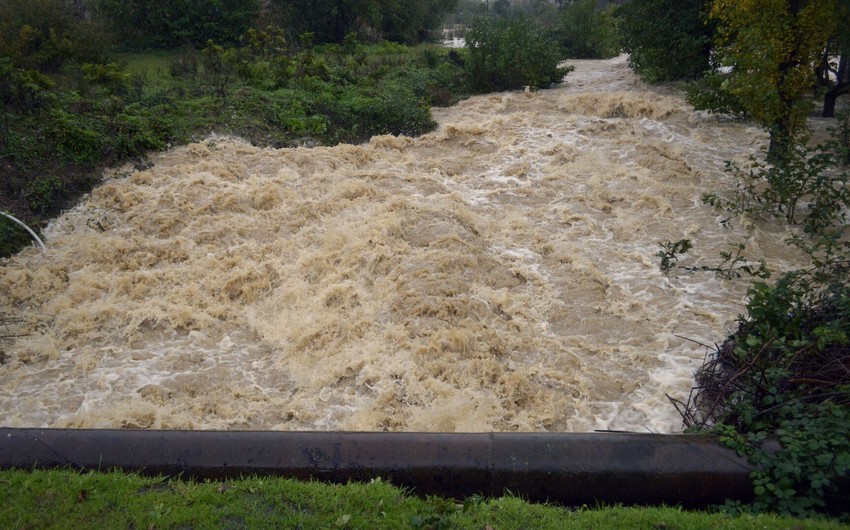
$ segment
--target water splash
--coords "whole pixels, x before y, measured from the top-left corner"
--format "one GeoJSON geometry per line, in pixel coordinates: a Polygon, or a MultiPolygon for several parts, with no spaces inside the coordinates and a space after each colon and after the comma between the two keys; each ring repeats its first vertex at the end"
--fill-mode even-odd
{"type": "Polygon", "coordinates": [[[728,242],[750,237],[748,252],[781,269],[801,260],[784,243],[785,227],[761,225],[751,235],[742,227],[724,228],[713,211],[700,204],[700,192],[731,187],[722,162],[756,153],[766,140],[759,129],[693,112],[673,90],[643,86],[620,59],[579,62],[562,86],[548,91],[487,94],[435,112],[440,128],[420,138],[381,136],[364,145],[273,150],[256,148],[238,139],[217,137],[152,156],[153,168],[110,178],[49,227],[47,253],[27,250],[0,264],[0,312],[22,315],[24,337],[2,345],[7,361],[0,366],[0,410],[6,426],[471,431],[585,431],[595,429],[673,431],[681,424],[664,395],[685,396],[705,350],[682,336],[710,344],[729,332],[746,296],[747,281],[722,281],[708,275],[664,276],[653,256],[660,241],[691,238],[696,262],[713,260],[728,242]]]}

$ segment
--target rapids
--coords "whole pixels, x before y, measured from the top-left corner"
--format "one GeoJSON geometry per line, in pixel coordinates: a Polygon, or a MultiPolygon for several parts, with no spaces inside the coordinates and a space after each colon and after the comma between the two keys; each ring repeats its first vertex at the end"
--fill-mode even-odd
{"type": "Polygon", "coordinates": [[[2,426],[224,429],[448,431],[584,431],[606,429],[671,432],[682,424],[664,394],[685,399],[708,345],[720,341],[732,330],[751,280],[721,280],[710,274],[660,273],[658,242],[691,238],[695,248],[685,257],[689,264],[716,264],[728,244],[748,240],[746,255],[781,271],[803,262],[785,243],[785,226],[740,222],[724,228],[721,215],[700,203],[701,192],[732,190],[733,179],[723,171],[725,159],[742,162],[765,146],[766,135],[754,126],[693,111],[673,89],[647,86],[635,79],[623,57],[606,61],[577,61],[563,84],[550,90],[482,95],[434,112],[440,128],[419,138],[380,136],[366,144],[274,150],[254,147],[239,139],[218,137],[151,156],[153,168],[112,172],[82,203],[55,220],[46,232],[46,253],[32,247],[0,263],[0,335],[22,335],[0,343],[0,414],[2,426]]]}

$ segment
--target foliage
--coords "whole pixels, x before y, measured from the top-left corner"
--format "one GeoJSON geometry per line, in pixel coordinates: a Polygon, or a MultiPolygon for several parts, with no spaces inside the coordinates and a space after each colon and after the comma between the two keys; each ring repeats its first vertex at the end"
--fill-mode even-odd
{"type": "Polygon", "coordinates": [[[0,57],[0,100],[3,104],[4,112],[31,112],[50,104],[52,99],[48,90],[53,87],[54,83],[50,77],[33,70],[18,68],[13,65],[11,59],[4,57],[0,57]]]}
{"type": "Polygon", "coordinates": [[[68,62],[85,63],[95,63],[103,61],[109,44],[102,29],[96,24],[84,18],[82,10],[74,10],[66,0],[3,0],[0,4],[0,57],[8,57],[16,67],[44,72],[59,72],[68,62]]]}
{"type": "Polygon", "coordinates": [[[658,243],[663,249],[656,253],[656,257],[660,257],[660,270],[666,274],[677,266],[679,259],[679,254],[684,254],[694,247],[689,239],[683,239],[675,242],[672,242],[668,240],[663,243],[658,243]]]}
{"type": "Polygon", "coordinates": [[[619,29],[622,48],[629,56],[629,65],[643,79],[650,82],[698,78],[708,69],[713,31],[712,25],[704,23],[704,14],[709,0],[633,0],[617,8],[616,14],[619,20],[619,29]]]}
{"type": "Polygon", "coordinates": [[[808,249],[815,265],[810,269],[786,274],[773,286],[757,282],[750,290],[746,316],[740,318],[737,331],[727,339],[696,374],[697,385],[687,405],[679,405],[687,426],[700,429],[714,429],[730,447],[748,456],[755,469],[751,475],[756,501],[747,509],[805,516],[819,512],[846,513],[850,504],[850,376],[846,368],[850,356],[850,296],[848,247],[835,238],[829,238],[808,249]]]}
{"type": "Polygon", "coordinates": [[[685,254],[694,247],[689,239],[683,239],[675,242],[667,241],[659,244],[662,248],[655,256],[660,258],[660,270],[666,274],[676,268],[689,272],[714,272],[718,278],[727,279],[735,279],[740,278],[745,274],[751,277],[768,278],[770,274],[765,261],[761,260],[757,267],[742,254],[746,247],[745,243],[731,244],[731,251],[721,251],[719,256],[723,259],[719,265],[684,266],[679,265],[679,254],[685,254]]]}
{"type": "Polygon", "coordinates": [[[315,37],[317,43],[341,43],[346,35],[364,26],[375,27],[379,21],[378,0],[273,0],[282,12],[282,18],[280,26],[290,28],[294,34],[299,35],[309,32],[315,37]]]}
{"type": "Polygon", "coordinates": [[[608,58],[616,56],[619,52],[615,23],[611,10],[599,11],[597,0],[577,0],[565,6],[562,12],[558,33],[561,44],[564,48],[567,58],[608,58]]]}
{"type": "Polygon", "coordinates": [[[813,65],[818,63],[824,49],[837,28],[840,18],[835,16],[840,0],[805,0],[742,2],[735,0],[714,0],[710,12],[711,18],[717,23],[718,52],[722,65],[735,67],[733,74],[724,87],[747,109],[748,114],[770,132],[769,155],[783,156],[806,133],[806,118],[812,107],[812,101],[806,95],[815,82],[813,65]]]}
{"type": "Polygon", "coordinates": [[[31,238],[24,229],[12,221],[3,216],[0,216],[0,256],[6,256],[14,253],[27,246],[31,242],[31,238]]]}
{"type": "Polygon", "coordinates": [[[805,202],[805,214],[802,222],[806,232],[813,233],[823,232],[846,221],[846,209],[850,204],[850,193],[848,168],[842,165],[847,155],[847,147],[843,143],[842,133],[844,129],[840,127],[834,131],[832,139],[813,148],[799,144],[791,146],[782,157],[772,161],[751,159],[751,167],[747,172],[727,161],[727,171],[733,172],[738,178],[738,184],[733,199],[725,200],[713,193],[704,194],[702,199],[705,203],[736,214],[745,213],[757,215],[782,215],[788,223],[795,224],[799,219],[801,203],[805,202]]]}
{"type": "Polygon", "coordinates": [[[542,88],[561,81],[572,68],[559,66],[560,54],[553,40],[527,17],[522,16],[509,19],[496,19],[478,18],[466,33],[467,58],[466,65],[471,87],[474,91],[507,90],[525,87],[542,88]]]}
{"type": "Polygon", "coordinates": [[[130,80],[130,75],[126,73],[121,65],[114,63],[104,64],[92,64],[88,63],[80,66],[86,82],[104,87],[110,94],[117,95],[126,93],[130,80]]]}
{"type": "Polygon", "coordinates": [[[687,100],[696,110],[705,110],[711,113],[717,113],[726,114],[745,119],[749,117],[746,107],[736,96],[725,89],[727,78],[716,71],[706,73],[701,79],[688,82],[684,88],[687,100]]]}
{"type": "MultiPolygon", "coordinates": [[[[172,53],[171,67],[161,51],[155,54],[158,60],[147,71],[134,68],[132,76],[119,62],[83,65],[76,76],[49,76],[14,66],[10,59],[0,57],[0,98],[4,104],[0,120],[0,163],[4,168],[4,179],[0,179],[0,206],[36,229],[92,187],[99,167],[143,157],[146,152],[201,138],[213,132],[237,134],[257,144],[279,147],[365,141],[375,134],[420,134],[434,128],[429,105],[454,103],[466,93],[467,81],[458,56],[450,58],[447,50],[438,47],[416,50],[392,43],[365,45],[352,36],[341,45],[309,46],[309,35],[296,45],[279,30],[268,28],[248,32],[238,48],[210,42],[205,49],[183,48],[172,53]]],[[[0,228],[0,247],[6,256],[30,242],[11,225],[0,228]]],[[[152,64],[149,56],[138,56],[143,62],[152,64]]]]}
{"type": "Polygon", "coordinates": [[[457,0],[419,0],[413,1],[391,0],[273,0],[282,12],[281,26],[291,28],[294,34],[309,32],[315,35],[315,43],[342,43],[348,34],[355,33],[371,40],[385,39],[396,42],[409,44],[421,42],[430,38],[432,32],[439,28],[445,15],[457,6],[457,0]]]}
{"type": "Polygon", "coordinates": [[[208,84],[213,88],[215,93],[223,99],[227,97],[227,88],[231,83],[236,74],[236,62],[237,58],[235,49],[222,47],[209,40],[202,51],[200,60],[203,70],[204,77],[208,84]]]}
{"type": "Polygon", "coordinates": [[[6,501],[0,507],[0,519],[10,528],[282,528],[397,529],[401,528],[512,529],[524,528],[589,530],[602,528],[616,530],[643,528],[650,529],[723,528],[727,530],[788,530],[837,530],[848,526],[824,520],[811,521],[768,515],[731,517],[727,515],[665,507],[583,507],[568,509],[559,506],[529,503],[513,495],[494,498],[472,497],[456,500],[435,496],[422,497],[377,478],[368,483],[326,484],[314,481],[303,482],[277,477],[249,477],[224,481],[196,481],[109,472],[82,473],[69,470],[8,470],[0,473],[0,491],[6,501]]]}
{"type": "Polygon", "coordinates": [[[91,0],[93,11],[115,32],[124,46],[134,48],[173,48],[187,44],[198,46],[210,40],[225,43],[235,43],[257,19],[260,6],[259,0],[174,0],[166,2],[159,0],[91,0]]]}
{"type": "Polygon", "coordinates": [[[414,1],[392,0],[383,0],[381,12],[381,36],[385,39],[396,42],[411,44],[431,40],[433,33],[439,30],[445,15],[457,6],[457,0],[422,0],[414,1]]]}
{"type": "Polygon", "coordinates": [[[488,10],[488,4],[479,0],[458,0],[457,4],[453,11],[447,14],[444,21],[445,25],[471,25],[476,18],[486,15],[488,10]]]}

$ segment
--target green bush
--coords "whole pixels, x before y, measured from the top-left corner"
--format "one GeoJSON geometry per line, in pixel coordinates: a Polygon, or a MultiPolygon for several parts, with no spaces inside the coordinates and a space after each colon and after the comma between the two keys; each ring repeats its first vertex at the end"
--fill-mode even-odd
{"type": "Polygon", "coordinates": [[[30,209],[34,213],[42,215],[47,214],[54,210],[57,199],[61,197],[63,190],[63,181],[54,175],[43,175],[36,178],[28,184],[25,196],[30,209]]]}
{"type": "Polygon", "coordinates": [[[567,57],[574,58],[608,58],[616,56],[619,52],[619,44],[614,19],[610,10],[601,11],[598,7],[598,0],[577,0],[565,6],[562,12],[558,36],[567,57]]]}
{"type": "Polygon", "coordinates": [[[104,139],[103,122],[94,115],[74,112],[58,107],[51,110],[48,115],[49,123],[49,137],[56,149],[56,153],[63,162],[71,162],[83,166],[92,167],[100,161],[103,155],[104,139]]]}
{"type": "Polygon", "coordinates": [[[846,515],[850,509],[850,373],[846,370],[850,355],[850,287],[848,283],[848,256],[833,247],[819,258],[820,265],[810,270],[786,274],[773,286],[757,282],[751,290],[746,316],[740,319],[739,327],[696,374],[697,386],[685,414],[686,422],[698,429],[712,429],[728,445],[749,458],[754,467],[751,477],[755,496],[753,505],[745,507],[731,502],[731,509],[808,516],[821,512],[846,515]]]}
{"type": "Polygon", "coordinates": [[[423,68],[412,65],[394,70],[387,78],[404,84],[410,88],[417,98],[435,106],[447,106],[455,103],[467,90],[467,80],[463,68],[444,59],[440,59],[430,68],[423,68]]]}
{"type": "Polygon", "coordinates": [[[109,45],[109,41],[105,32],[96,24],[88,20],[81,9],[75,9],[72,3],[65,0],[3,0],[0,4],[0,56],[8,57],[17,67],[45,72],[59,72],[68,62],[85,63],[95,63],[104,61],[109,45]]]}
{"type": "Polygon", "coordinates": [[[466,68],[471,88],[475,91],[507,90],[527,87],[534,88],[542,88],[561,81],[572,68],[559,66],[561,56],[555,41],[525,16],[507,19],[478,18],[466,32],[467,59],[466,68]]]}
{"type": "Polygon", "coordinates": [[[1,215],[0,216],[0,257],[8,256],[20,250],[32,242],[32,237],[21,227],[15,223],[1,215]]]}
{"type": "Polygon", "coordinates": [[[49,90],[55,85],[51,78],[34,70],[21,69],[14,66],[10,58],[0,57],[0,99],[6,112],[17,112],[30,113],[36,110],[53,104],[55,99],[49,90]]]}
{"type": "Polygon", "coordinates": [[[701,79],[690,82],[685,85],[686,100],[697,110],[705,110],[711,113],[729,114],[744,119],[749,118],[745,107],[737,97],[724,89],[726,78],[715,72],[709,72],[701,79]]]}
{"type": "Polygon", "coordinates": [[[629,54],[629,65],[643,79],[650,82],[698,78],[708,69],[714,27],[704,21],[704,15],[710,0],[633,0],[617,8],[618,25],[622,49],[629,54]]]}
{"type": "Polygon", "coordinates": [[[138,104],[134,104],[126,107],[107,122],[108,134],[104,140],[106,153],[109,160],[119,161],[142,156],[147,152],[165,149],[174,132],[171,126],[166,120],[138,104]]]}
{"type": "Polygon", "coordinates": [[[104,87],[110,94],[117,95],[124,94],[128,91],[130,82],[130,75],[124,71],[124,67],[116,63],[100,64],[93,64],[87,63],[80,66],[86,82],[104,87]]]}

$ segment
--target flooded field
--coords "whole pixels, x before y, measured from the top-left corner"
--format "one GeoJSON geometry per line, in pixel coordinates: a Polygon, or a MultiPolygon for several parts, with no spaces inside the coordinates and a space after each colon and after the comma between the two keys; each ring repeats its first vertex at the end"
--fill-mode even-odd
{"type": "Polygon", "coordinates": [[[784,244],[785,226],[721,226],[722,215],[701,204],[701,192],[732,190],[732,178],[723,171],[725,159],[742,161],[765,145],[766,136],[759,128],[693,111],[674,90],[649,87],[635,80],[623,57],[607,61],[578,61],[562,85],[548,91],[486,94],[434,112],[440,128],[420,138],[381,136],[364,145],[273,150],[257,148],[237,139],[217,137],[152,156],[150,170],[116,172],[78,206],[53,222],[46,234],[47,252],[32,248],[0,263],[0,308],[6,336],[0,368],[0,417],[4,426],[226,429],[448,431],[584,431],[606,429],[671,432],[681,425],[665,394],[684,398],[709,344],[722,340],[743,308],[748,280],[721,280],[710,274],[661,274],[655,254],[663,240],[691,239],[690,264],[716,264],[730,244],[748,240],[746,255],[781,271],[802,259],[784,244]]]}

